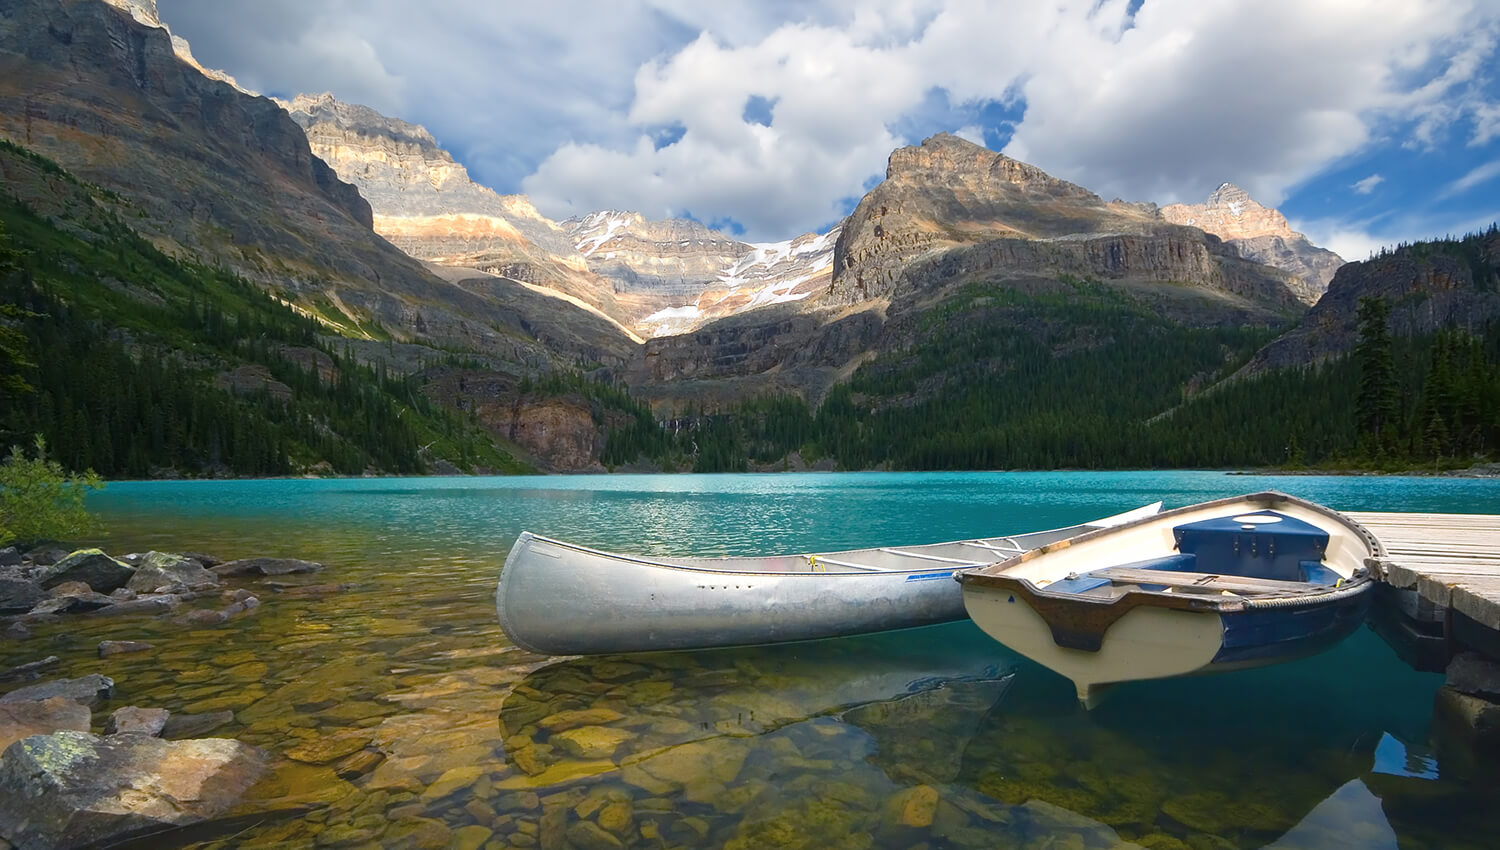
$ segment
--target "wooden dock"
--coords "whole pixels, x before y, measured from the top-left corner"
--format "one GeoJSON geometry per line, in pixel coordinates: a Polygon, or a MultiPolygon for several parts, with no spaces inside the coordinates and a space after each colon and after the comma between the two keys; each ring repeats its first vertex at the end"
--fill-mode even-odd
{"type": "Polygon", "coordinates": [[[1500,515],[1348,512],[1349,516],[1369,529],[1387,549],[1388,562],[1379,578],[1406,599],[1397,603],[1410,619],[1428,621],[1439,627],[1444,643],[1459,642],[1500,658],[1500,515]]]}
{"type": "Polygon", "coordinates": [[[1387,549],[1390,564],[1381,579],[1393,587],[1414,590],[1433,604],[1458,611],[1489,628],[1500,629],[1500,515],[1350,512],[1349,516],[1368,528],[1387,549]]]}

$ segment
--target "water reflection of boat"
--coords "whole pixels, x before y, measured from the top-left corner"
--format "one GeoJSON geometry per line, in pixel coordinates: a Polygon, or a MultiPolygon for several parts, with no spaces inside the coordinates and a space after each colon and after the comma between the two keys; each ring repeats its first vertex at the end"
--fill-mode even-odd
{"type": "Polygon", "coordinates": [[[765,557],[693,558],[652,558],[609,553],[523,532],[508,555],[497,586],[496,607],[501,627],[516,645],[541,654],[580,655],[742,646],[846,636],[949,622],[965,618],[962,596],[949,580],[955,570],[990,563],[1040,546],[1158,511],[1161,503],[1067,528],[933,544],[765,557]]]}
{"type": "Polygon", "coordinates": [[[500,709],[499,721],[511,760],[543,785],[553,777],[574,777],[580,769],[600,772],[635,765],[689,745],[730,738],[755,738],[804,721],[868,711],[865,716],[893,717],[918,705],[921,696],[960,686],[973,687],[990,696],[975,714],[981,717],[1010,681],[1012,660],[994,655],[993,645],[969,623],[957,623],[898,634],[878,634],[836,642],[625,657],[579,657],[560,661],[535,669],[510,691],[500,709]]]}
{"type": "Polygon", "coordinates": [[[1086,534],[958,575],[971,619],[998,641],[1073,680],[1080,701],[1090,706],[1099,687],[1111,683],[1211,672],[1276,663],[1320,651],[1349,635],[1364,619],[1372,586],[1371,568],[1384,552],[1378,541],[1359,524],[1323,506],[1269,491],[1185,507],[1086,534]]]}

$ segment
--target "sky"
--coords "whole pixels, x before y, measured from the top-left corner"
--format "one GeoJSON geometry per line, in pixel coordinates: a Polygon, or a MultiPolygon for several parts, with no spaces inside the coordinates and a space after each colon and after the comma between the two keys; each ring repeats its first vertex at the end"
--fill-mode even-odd
{"type": "Polygon", "coordinates": [[[941,131],[956,133],[1113,199],[1199,203],[1222,182],[1235,182],[1267,206],[1276,206],[1314,242],[1355,261],[1384,245],[1476,230],[1500,218],[1500,0],[713,0],[429,0],[422,4],[384,0],[157,0],[161,18],[205,65],[231,72],[245,88],[280,97],[323,91],[427,127],[477,181],[503,193],[526,192],[542,212],[557,219],[598,209],[638,210],[649,217],[690,216],[753,241],[775,241],[831,226],[882,178],[890,151],[941,131]]]}

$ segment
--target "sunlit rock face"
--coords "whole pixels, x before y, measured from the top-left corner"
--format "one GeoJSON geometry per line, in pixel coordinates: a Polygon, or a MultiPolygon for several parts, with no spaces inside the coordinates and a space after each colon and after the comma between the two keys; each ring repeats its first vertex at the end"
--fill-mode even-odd
{"type": "Polygon", "coordinates": [[[636,323],[643,336],[656,337],[688,332],[711,321],[764,306],[802,301],[823,291],[831,280],[832,254],[839,227],[823,234],[810,233],[778,243],[746,243],[689,219],[648,220],[636,212],[602,211],[562,222],[592,270],[612,281],[619,297],[644,315],[636,323]]]}
{"type": "Polygon", "coordinates": [[[1313,245],[1305,236],[1292,230],[1284,216],[1278,210],[1265,207],[1252,199],[1246,191],[1230,183],[1224,183],[1215,190],[1203,204],[1174,204],[1161,208],[1161,215],[1174,224],[1197,227],[1237,247],[1244,258],[1290,272],[1297,281],[1292,291],[1305,303],[1314,304],[1327,288],[1334,275],[1345,261],[1333,252],[1313,245]]]}
{"type": "MultiPolygon", "coordinates": [[[[129,13],[136,22],[151,27],[166,29],[166,25],[160,19],[155,0],[103,0],[108,4],[129,13]]],[[[199,63],[193,55],[187,41],[182,37],[169,33],[174,54],[182,61],[209,77],[227,83],[244,92],[253,94],[239,85],[231,75],[219,70],[207,68],[199,63]]]]}
{"type": "Polygon", "coordinates": [[[1292,302],[1288,276],[1258,264],[1248,264],[1217,238],[1165,220],[1154,205],[1106,201],[1084,188],[1049,175],[1039,169],[948,134],[939,134],[918,145],[899,149],[891,154],[885,181],[865,196],[846,222],[836,245],[833,282],[827,300],[840,305],[903,296],[954,276],[940,260],[956,249],[973,249],[960,263],[979,262],[974,271],[999,271],[1019,275],[1075,274],[1103,279],[1172,282],[1231,294],[1274,305],[1292,302]]]}
{"type": "Polygon", "coordinates": [[[333,168],[340,178],[355,185],[374,210],[373,226],[379,234],[413,257],[447,265],[467,267],[547,288],[580,299],[615,320],[628,318],[620,311],[609,283],[591,274],[566,235],[555,223],[540,214],[524,195],[503,196],[471,180],[466,168],[441,147],[427,129],[359,105],[343,103],[330,94],[302,95],[279,103],[303,129],[314,154],[333,168]]]}
{"type": "Polygon", "coordinates": [[[811,234],[781,243],[751,245],[687,219],[649,220],[637,213],[605,211],[557,223],[538,212],[525,195],[501,195],[473,180],[466,169],[423,127],[324,95],[300,95],[281,104],[306,133],[313,152],[358,189],[373,208],[375,230],[411,256],[441,264],[475,269],[526,283],[581,302],[642,338],[685,332],[711,320],[769,304],[801,300],[827,286],[834,236],[811,234]]]}

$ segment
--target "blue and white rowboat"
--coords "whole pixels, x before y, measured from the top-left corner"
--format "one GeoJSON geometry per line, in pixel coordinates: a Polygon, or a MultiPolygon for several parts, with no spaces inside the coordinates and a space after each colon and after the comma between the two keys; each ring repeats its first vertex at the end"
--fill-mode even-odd
{"type": "Polygon", "coordinates": [[[1377,568],[1386,555],[1379,541],[1358,523],[1325,507],[1281,493],[1265,492],[1179,508],[1086,534],[958,574],[967,611],[976,624],[998,642],[1071,679],[1084,706],[1093,706],[1102,687],[1118,682],[1225,671],[1274,663],[1319,652],[1347,636],[1364,621],[1377,568]]]}

